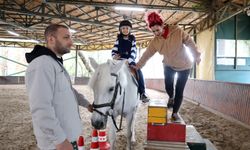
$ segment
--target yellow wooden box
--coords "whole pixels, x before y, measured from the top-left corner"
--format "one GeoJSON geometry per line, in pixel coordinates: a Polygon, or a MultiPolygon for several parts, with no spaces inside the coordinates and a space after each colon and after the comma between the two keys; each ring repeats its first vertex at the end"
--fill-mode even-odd
{"type": "Polygon", "coordinates": [[[148,117],[167,117],[167,108],[161,107],[149,107],[148,110],[148,117]]]}
{"type": "Polygon", "coordinates": [[[167,114],[168,110],[167,109],[167,105],[165,100],[158,99],[154,99],[152,100],[151,100],[148,106],[148,123],[167,123],[167,114]]]}
{"type": "Polygon", "coordinates": [[[148,123],[156,123],[163,124],[167,123],[167,117],[148,117],[148,123]]]}

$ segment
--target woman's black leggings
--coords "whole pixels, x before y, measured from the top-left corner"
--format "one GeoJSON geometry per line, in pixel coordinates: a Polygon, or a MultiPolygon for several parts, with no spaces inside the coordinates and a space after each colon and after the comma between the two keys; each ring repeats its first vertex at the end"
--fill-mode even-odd
{"type": "Polygon", "coordinates": [[[145,93],[145,87],[143,74],[141,70],[139,69],[137,70],[137,74],[139,77],[137,78],[139,78],[137,82],[138,82],[138,92],[141,94],[145,93]]]}
{"type": "Polygon", "coordinates": [[[190,69],[185,70],[181,71],[177,71],[168,66],[164,66],[165,85],[165,89],[169,97],[170,98],[174,98],[173,113],[177,113],[178,112],[182,102],[183,98],[183,94],[185,86],[186,83],[190,72],[190,69]],[[176,73],[178,74],[177,81],[176,80],[176,85],[174,85],[174,78],[176,73]]]}

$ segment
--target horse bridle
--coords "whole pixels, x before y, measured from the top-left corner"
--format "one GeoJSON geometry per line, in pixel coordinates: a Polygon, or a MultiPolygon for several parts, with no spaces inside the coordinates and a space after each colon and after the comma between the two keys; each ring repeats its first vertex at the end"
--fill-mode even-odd
{"type": "Polygon", "coordinates": [[[114,117],[113,113],[111,114],[108,110],[105,115],[104,113],[98,110],[98,108],[106,107],[110,107],[110,111],[111,110],[113,111],[119,89],[120,89],[120,93],[119,93],[121,96],[122,88],[120,82],[118,79],[118,75],[114,73],[111,73],[111,76],[115,76],[116,77],[116,81],[115,90],[113,94],[112,100],[110,102],[102,104],[94,104],[94,101],[92,105],[93,107],[93,111],[94,111],[100,114],[101,115],[106,117],[109,116],[112,118],[113,123],[115,126],[117,130],[117,132],[121,131],[122,129],[121,130],[122,122],[122,117],[124,106],[125,95],[125,91],[124,91],[122,107],[121,117],[120,124],[119,128],[118,128],[115,120],[114,117]]]}

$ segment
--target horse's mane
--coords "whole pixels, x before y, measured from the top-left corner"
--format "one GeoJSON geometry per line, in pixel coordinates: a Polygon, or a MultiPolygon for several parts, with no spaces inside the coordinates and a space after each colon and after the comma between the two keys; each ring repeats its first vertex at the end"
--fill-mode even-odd
{"type": "Polygon", "coordinates": [[[98,65],[98,69],[97,67],[94,73],[90,79],[89,83],[87,84],[93,89],[95,85],[95,84],[99,79],[100,73],[103,77],[103,75],[108,75],[109,73],[109,68],[108,68],[106,63],[103,63],[102,65],[101,63],[99,67],[98,65]]]}
{"type": "MultiPolygon", "coordinates": [[[[88,83],[88,86],[92,88],[93,90],[95,83],[95,82],[97,78],[98,74],[98,71],[97,69],[91,77],[88,83]]],[[[100,67],[96,68],[98,69],[100,67]]]]}

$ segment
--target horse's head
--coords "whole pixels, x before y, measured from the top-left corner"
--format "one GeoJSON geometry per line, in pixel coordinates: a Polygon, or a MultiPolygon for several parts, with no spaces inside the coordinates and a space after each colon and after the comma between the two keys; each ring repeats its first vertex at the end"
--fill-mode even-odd
{"type": "Polygon", "coordinates": [[[125,61],[108,60],[107,62],[99,65],[93,60],[91,58],[91,64],[95,70],[95,71],[89,82],[89,86],[93,89],[94,95],[94,101],[93,103],[94,111],[92,115],[91,121],[93,126],[97,129],[101,129],[106,127],[108,114],[109,115],[113,115],[112,114],[115,109],[115,104],[119,103],[122,98],[122,88],[120,87],[124,87],[127,83],[125,69],[127,69],[125,66],[125,61]]]}

